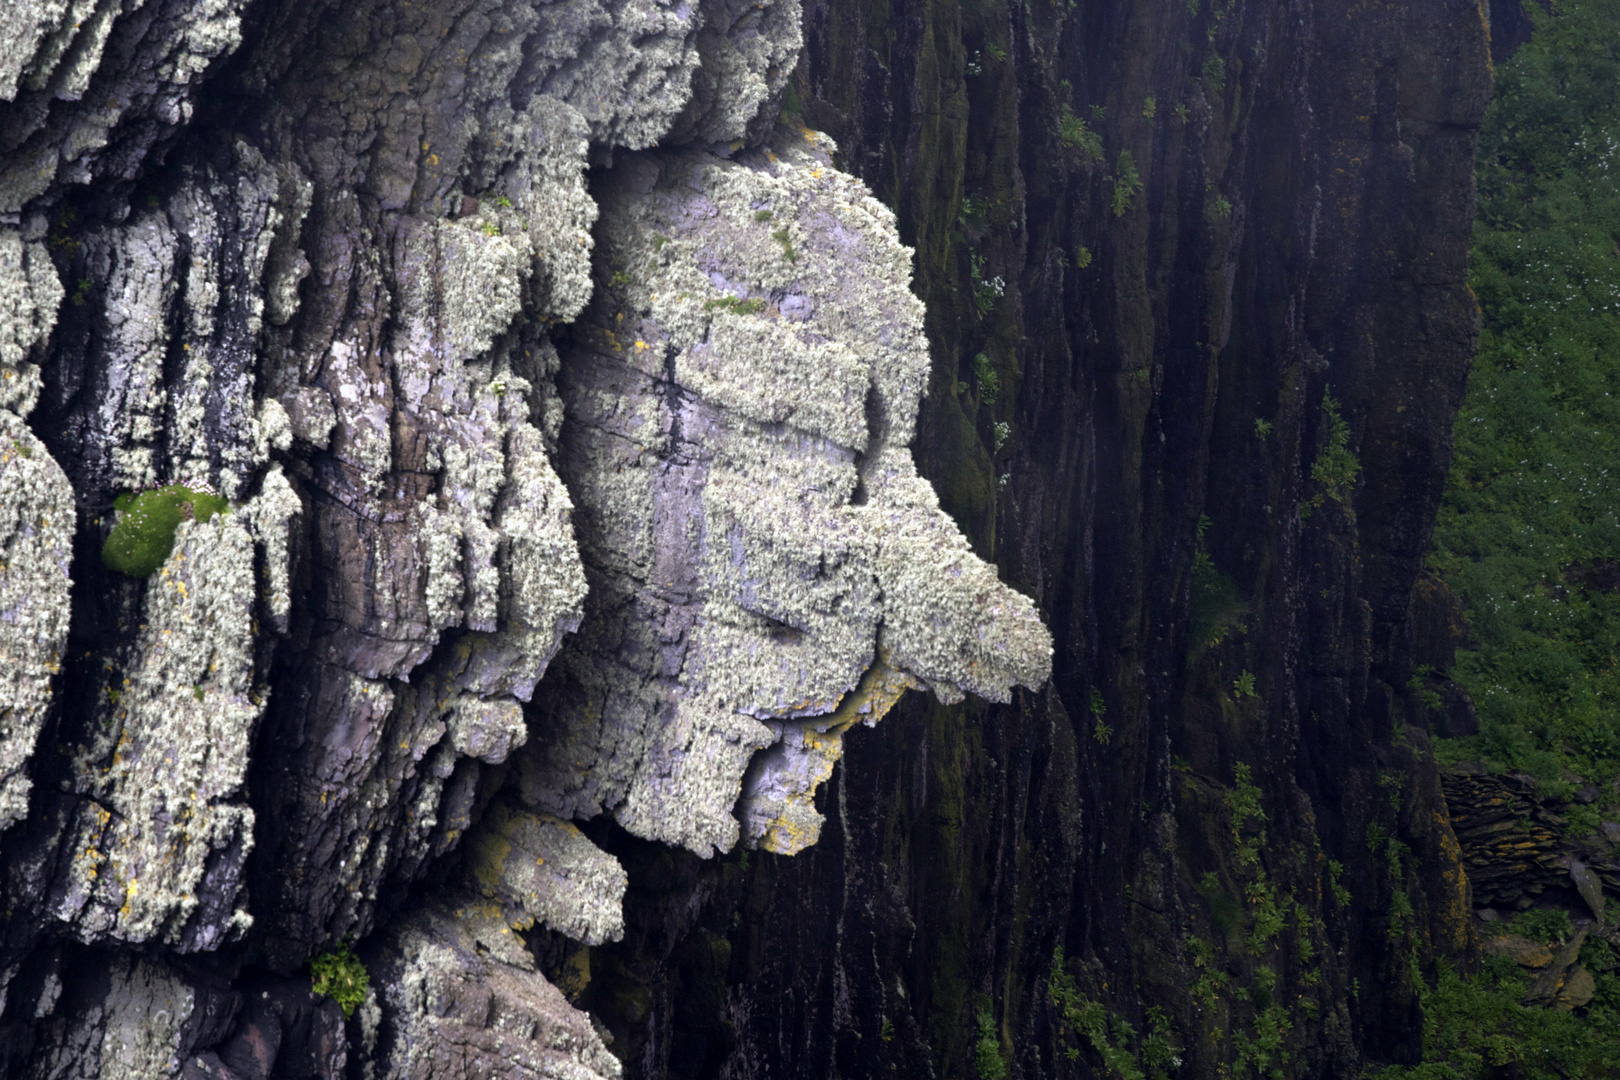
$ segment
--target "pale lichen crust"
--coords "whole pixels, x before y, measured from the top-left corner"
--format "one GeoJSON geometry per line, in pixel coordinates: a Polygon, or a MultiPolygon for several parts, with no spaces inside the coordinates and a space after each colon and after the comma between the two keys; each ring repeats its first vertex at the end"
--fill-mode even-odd
{"type": "Polygon", "coordinates": [[[575,825],[550,815],[537,814],[501,800],[487,811],[468,843],[474,882],[484,898],[499,903],[509,926],[525,930],[537,921],[586,945],[598,945],[623,938],[622,901],[629,879],[617,860],[591,843],[575,825]]]}
{"type": "Polygon", "coordinates": [[[50,703],[68,633],[71,601],[70,565],[76,516],[72,489],[59,466],[16,413],[0,407],[0,831],[26,816],[31,785],[26,767],[50,703]]]}
{"type": "Polygon", "coordinates": [[[907,451],[929,365],[920,304],[909,291],[910,252],[898,242],[892,215],[858,181],[832,168],[825,137],[806,131],[734,160],[694,152],[641,157],[618,164],[603,186],[597,298],[576,331],[559,379],[567,415],[559,465],[574,495],[592,592],[580,634],[563,650],[553,691],[537,701],[541,732],[523,759],[523,791],[532,805],[581,818],[607,811],[634,834],[712,853],[745,841],[788,853],[813,842],[820,825],[811,798],[840,752],[842,733],[856,718],[876,720],[906,686],[929,686],[946,702],[970,693],[1004,702],[1015,685],[1038,687],[1050,674],[1051,640],[1029,600],[1001,583],[940,508],[907,451]]]}
{"type": "Polygon", "coordinates": [[[470,903],[452,908],[428,903],[400,919],[386,934],[373,969],[373,984],[380,988],[382,1011],[378,1044],[387,1048],[374,1073],[384,1080],[457,1080],[469,1076],[498,1075],[516,1080],[616,1080],[624,1074],[621,1064],[604,1045],[589,1017],[571,1004],[536,968],[533,956],[491,904],[470,903]]]}

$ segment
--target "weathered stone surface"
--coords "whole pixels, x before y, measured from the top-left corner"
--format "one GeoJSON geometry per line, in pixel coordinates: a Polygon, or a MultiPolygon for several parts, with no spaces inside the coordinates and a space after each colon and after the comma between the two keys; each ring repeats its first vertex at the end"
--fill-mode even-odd
{"type": "MultiPolygon", "coordinates": [[[[708,853],[729,850],[740,837],[734,809],[754,753],[817,724],[833,744],[849,721],[826,722],[876,660],[953,702],[966,691],[1005,701],[1013,684],[1038,687],[1050,672],[1050,639],[1028,600],[1007,587],[975,555],[915,470],[908,450],[927,367],[920,306],[909,291],[909,260],[888,213],[858,182],[833,169],[821,137],[806,131],[732,162],[694,153],[620,161],[605,189],[600,276],[607,286],[576,329],[559,377],[567,415],[558,462],[581,508],[581,542],[594,579],[582,633],[565,648],[555,692],[536,700],[540,734],[523,763],[523,796],[533,805],[569,818],[610,811],[631,833],[708,853]]],[[[777,769],[796,771],[797,816],[811,819],[800,749],[762,758],[753,785],[768,788],[777,769]]],[[[772,814],[760,807],[750,836],[763,838],[772,814]]],[[[788,829],[810,836],[806,819],[788,829]]]]}
{"type": "MultiPolygon", "coordinates": [[[[0,831],[25,817],[31,784],[26,766],[48,709],[68,632],[71,542],[76,517],[71,489],[61,469],[15,411],[0,407],[0,831]]],[[[16,369],[7,368],[4,373],[20,379],[16,369]]]]}
{"type": "Polygon", "coordinates": [[[473,880],[482,896],[500,904],[507,922],[513,929],[525,929],[537,922],[590,946],[623,938],[622,902],[628,879],[618,861],[592,844],[572,823],[499,802],[485,813],[467,845],[473,880]]]}
{"type": "Polygon", "coordinates": [[[585,1014],[575,1009],[535,968],[533,959],[503,920],[466,908],[456,911],[429,904],[405,916],[386,934],[372,966],[381,987],[382,1016],[375,1075],[393,1080],[482,1080],[495,1077],[612,1080],[623,1075],[622,1065],[606,1048],[585,1014]]]}
{"type": "MultiPolygon", "coordinates": [[[[1,1075],[204,1077],[618,1075],[594,1025],[537,972],[530,948],[570,958],[555,981],[615,1029],[614,1050],[640,1075],[953,1075],[973,1072],[979,995],[988,995],[1014,1074],[1060,1074],[1068,1048],[1043,1006],[1052,947],[1062,943],[1090,993],[1124,1017],[1165,1007],[1197,1073],[1221,1070],[1258,997],[1194,1003],[1188,935],[1216,941],[1196,875],[1236,875],[1222,802],[1237,761],[1251,764],[1269,818],[1261,858],[1302,906],[1283,940],[1277,998],[1321,1006],[1289,1034],[1289,1070],[1347,1077],[1412,1049],[1410,965],[1375,931],[1400,886],[1424,951],[1450,948],[1467,891],[1432,771],[1397,732],[1412,664],[1429,663],[1412,599],[1473,324],[1461,273],[1471,202],[1466,171],[1487,72],[1478,6],[1464,1],[1222,5],[808,2],[804,67],[796,0],[444,0],[17,0],[0,4],[0,686],[1,1075]],[[122,490],[174,481],[215,487],[233,510],[183,529],[171,565],[145,583],[114,576],[96,557],[122,490]],[[1327,390],[1342,401],[1362,484],[1304,521],[1327,390]],[[351,1020],[308,993],[307,957],[353,935],[378,991],[351,1020]],[[1188,642],[1196,556],[1231,578],[1245,629],[1212,646],[1188,642]],[[1386,882],[1364,840],[1375,822],[1413,849],[1404,882],[1386,882]],[[1057,632],[1056,682],[1031,695],[1051,666],[1045,631],[1004,579],[1035,598],[1057,632]],[[713,852],[739,841],[768,853],[705,861],[624,830],[713,852]],[[1064,106],[1091,125],[1101,156],[1063,136],[1064,106]],[[1355,899],[1336,906],[1323,858],[1343,859],[1355,899]],[[846,149],[791,124],[772,133],[784,100],[846,149]],[[1348,1008],[1353,978],[1387,991],[1348,1008]]],[[[1235,950],[1218,962],[1241,985],[1259,961],[1235,950]]],[[[1603,880],[1611,854],[1568,849],[1603,880]]],[[[1551,890],[1579,881],[1535,859],[1551,890]]],[[[1579,998],[1576,969],[1553,998],[1579,998]]]]}
{"type": "Polygon", "coordinates": [[[169,143],[193,113],[196,87],[211,63],[239,46],[241,14],[247,0],[13,0],[5,5],[0,51],[0,215],[13,217],[33,200],[56,193],[51,189],[98,182],[117,187],[139,175],[154,149],[169,143]]]}

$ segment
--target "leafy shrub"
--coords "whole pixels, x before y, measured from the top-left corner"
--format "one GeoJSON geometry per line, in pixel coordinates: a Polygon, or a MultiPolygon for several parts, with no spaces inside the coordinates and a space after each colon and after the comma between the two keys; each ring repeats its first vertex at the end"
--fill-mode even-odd
{"type": "Polygon", "coordinates": [[[335,949],[316,956],[310,960],[311,990],[316,994],[332,998],[342,1009],[346,1018],[352,1016],[354,1011],[365,999],[369,990],[369,974],[360,960],[345,943],[335,949]]]}
{"type": "Polygon", "coordinates": [[[1000,1042],[989,998],[981,994],[979,1001],[977,1016],[978,1039],[975,1044],[975,1062],[980,1080],[1004,1080],[1007,1074],[1007,1065],[1002,1055],[1000,1042]]]}
{"type": "Polygon", "coordinates": [[[1349,424],[1342,418],[1338,401],[1330,394],[1324,394],[1322,409],[1328,430],[1327,444],[1317,456],[1312,468],[1311,478],[1318,488],[1309,505],[1318,509],[1329,500],[1343,504],[1349,497],[1360,472],[1359,460],[1349,448],[1349,424]]]}
{"type": "Polygon", "coordinates": [[[145,578],[156,572],[172,553],[175,534],[181,522],[190,519],[206,523],[214,514],[228,511],[228,501],[209,492],[200,492],[181,485],[170,485],[159,489],[120,495],[113,505],[119,516],[102,549],[103,563],[111,569],[132,577],[145,578]]]}
{"type": "Polygon", "coordinates": [[[1129,150],[1122,149],[1118,155],[1113,183],[1111,203],[1113,212],[1116,217],[1123,216],[1131,207],[1135,198],[1143,190],[1143,184],[1134,161],[1134,157],[1129,150]]]}
{"type": "MultiPolygon", "coordinates": [[[[1139,1040],[1136,1028],[1124,1018],[1081,992],[1065,965],[1063,952],[1060,946],[1054,952],[1048,979],[1049,998],[1072,1033],[1085,1039],[1102,1059],[1106,1075],[1118,1080],[1167,1080],[1172,1070],[1180,1066],[1182,1049],[1175,1037],[1168,1016],[1156,1006],[1147,1009],[1148,1033],[1139,1040]]],[[[1081,1052],[1078,1047],[1069,1047],[1064,1054],[1072,1061],[1078,1060],[1081,1052]]]]}
{"type": "Polygon", "coordinates": [[[1100,163],[1103,159],[1103,149],[1100,136],[1089,128],[1085,121],[1066,104],[1061,109],[1058,128],[1059,139],[1066,147],[1079,150],[1087,160],[1100,163]]]}
{"type": "Polygon", "coordinates": [[[975,355],[973,362],[974,375],[979,384],[982,401],[987,405],[994,405],[999,396],[1000,389],[999,376],[994,367],[993,362],[987,354],[981,352],[975,355]]]}
{"type": "Polygon", "coordinates": [[[1568,912],[1561,908],[1533,909],[1516,914],[1508,924],[1509,932],[1552,946],[1562,945],[1570,939],[1574,931],[1568,912]]]}

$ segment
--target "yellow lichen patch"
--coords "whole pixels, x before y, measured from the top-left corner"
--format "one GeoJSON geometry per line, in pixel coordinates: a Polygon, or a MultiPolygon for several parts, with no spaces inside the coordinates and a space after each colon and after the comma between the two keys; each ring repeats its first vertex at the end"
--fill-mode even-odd
{"type": "Polygon", "coordinates": [[[816,791],[830,777],[836,762],[842,758],[844,734],[858,721],[872,726],[896,704],[906,689],[921,688],[914,678],[893,668],[880,656],[863,676],[858,686],[845,695],[834,712],[803,727],[788,728],[783,735],[784,756],[794,764],[792,784],[774,784],[769,790],[769,808],[762,797],[745,808],[758,847],[775,854],[794,855],[817,842],[823,818],[813,805],[816,791]]]}

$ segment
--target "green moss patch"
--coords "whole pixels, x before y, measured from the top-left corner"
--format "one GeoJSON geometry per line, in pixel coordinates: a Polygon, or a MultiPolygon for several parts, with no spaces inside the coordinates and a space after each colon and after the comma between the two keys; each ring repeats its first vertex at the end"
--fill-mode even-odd
{"type": "Polygon", "coordinates": [[[227,500],[211,493],[197,491],[181,485],[170,485],[162,488],[120,495],[114,503],[117,520],[102,549],[103,561],[109,568],[132,577],[149,577],[161,567],[172,551],[175,533],[182,521],[194,519],[203,522],[230,509],[227,500]]]}
{"type": "Polygon", "coordinates": [[[354,1011],[365,999],[369,991],[369,975],[362,962],[346,944],[312,958],[310,962],[312,992],[316,994],[332,998],[342,1009],[346,1018],[352,1016],[354,1011]]]}

